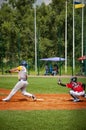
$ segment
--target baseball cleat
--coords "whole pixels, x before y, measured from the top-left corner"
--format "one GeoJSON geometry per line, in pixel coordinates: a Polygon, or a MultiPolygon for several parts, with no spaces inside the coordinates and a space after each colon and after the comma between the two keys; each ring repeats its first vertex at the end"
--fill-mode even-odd
{"type": "Polygon", "coordinates": [[[7,99],[2,99],[2,101],[6,102],[10,101],[7,99]]]}
{"type": "Polygon", "coordinates": [[[77,99],[72,100],[75,102],[79,102],[81,100],[77,98],[77,99]]]}
{"type": "Polygon", "coordinates": [[[35,102],[37,100],[35,96],[33,95],[32,94],[32,98],[35,102]]]}

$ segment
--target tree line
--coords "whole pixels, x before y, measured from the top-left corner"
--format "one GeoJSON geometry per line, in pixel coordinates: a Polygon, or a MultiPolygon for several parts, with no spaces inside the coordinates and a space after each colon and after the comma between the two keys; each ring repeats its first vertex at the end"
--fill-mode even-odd
{"type": "MultiPolygon", "coordinates": [[[[34,25],[34,7],[33,5],[35,1],[33,0],[7,0],[6,2],[1,5],[0,10],[0,67],[2,62],[7,64],[12,63],[18,63],[22,60],[24,59],[24,60],[28,61],[29,64],[34,67],[35,61],[35,42],[34,38],[35,34],[34,25]]],[[[37,37],[37,53],[38,59],[48,57],[64,57],[65,55],[65,8],[66,10],[65,0],[51,0],[53,1],[49,5],[45,5],[43,2],[39,7],[37,4],[36,9],[36,17],[37,37]]],[[[67,13],[67,41],[68,59],[69,63],[67,64],[71,65],[73,52],[72,47],[73,49],[73,5],[72,0],[70,0],[69,2],[68,0],[67,13]]],[[[81,57],[81,24],[82,26],[81,16],[82,14],[81,9],[77,9],[76,11],[75,9],[75,56],[76,60],[80,55],[81,57]]]]}

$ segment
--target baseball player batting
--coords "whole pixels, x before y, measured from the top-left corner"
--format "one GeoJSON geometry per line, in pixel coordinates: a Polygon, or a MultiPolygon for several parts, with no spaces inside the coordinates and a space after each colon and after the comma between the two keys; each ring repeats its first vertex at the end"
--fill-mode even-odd
{"type": "Polygon", "coordinates": [[[27,66],[27,62],[26,61],[22,61],[20,65],[20,66],[17,67],[10,70],[9,71],[10,73],[14,72],[18,72],[18,81],[16,85],[14,87],[6,98],[2,99],[2,101],[9,101],[15,93],[19,90],[21,90],[21,91],[24,96],[31,97],[35,102],[36,100],[36,98],[33,94],[26,92],[26,88],[28,84],[27,77],[27,69],[26,71],[27,66]]]}
{"type": "Polygon", "coordinates": [[[77,82],[77,77],[72,77],[70,81],[70,83],[65,84],[61,83],[61,81],[59,78],[58,85],[65,86],[68,88],[72,88],[71,89],[69,93],[72,97],[74,102],[79,102],[80,101],[79,96],[82,96],[86,98],[85,89],[85,84],[81,83],[82,82],[77,82]]]}

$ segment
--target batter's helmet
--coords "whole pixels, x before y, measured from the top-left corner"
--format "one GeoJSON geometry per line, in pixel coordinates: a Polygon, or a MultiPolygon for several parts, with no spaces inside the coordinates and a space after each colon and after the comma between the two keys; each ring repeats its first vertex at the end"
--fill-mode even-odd
{"type": "Polygon", "coordinates": [[[20,65],[27,67],[27,62],[25,61],[21,61],[20,65]]]}
{"type": "Polygon", "coordinates": [[[71,80],[71,82],[77,82],[77,77],[72,77],[71,80]]]}

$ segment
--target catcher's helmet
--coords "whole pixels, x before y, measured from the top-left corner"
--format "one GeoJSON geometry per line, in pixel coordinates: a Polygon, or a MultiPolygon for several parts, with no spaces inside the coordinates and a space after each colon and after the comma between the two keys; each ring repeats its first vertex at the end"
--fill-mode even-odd
{"type": "Polygon", "coordinates": [[[27,67],[27,62],[25,61],[21,61],[20,65],[27,67]]]}
{"type": "Polygon", "coordinates": [[[77,82],[77,77],[72,77],[70,82],[77,82]]]}

